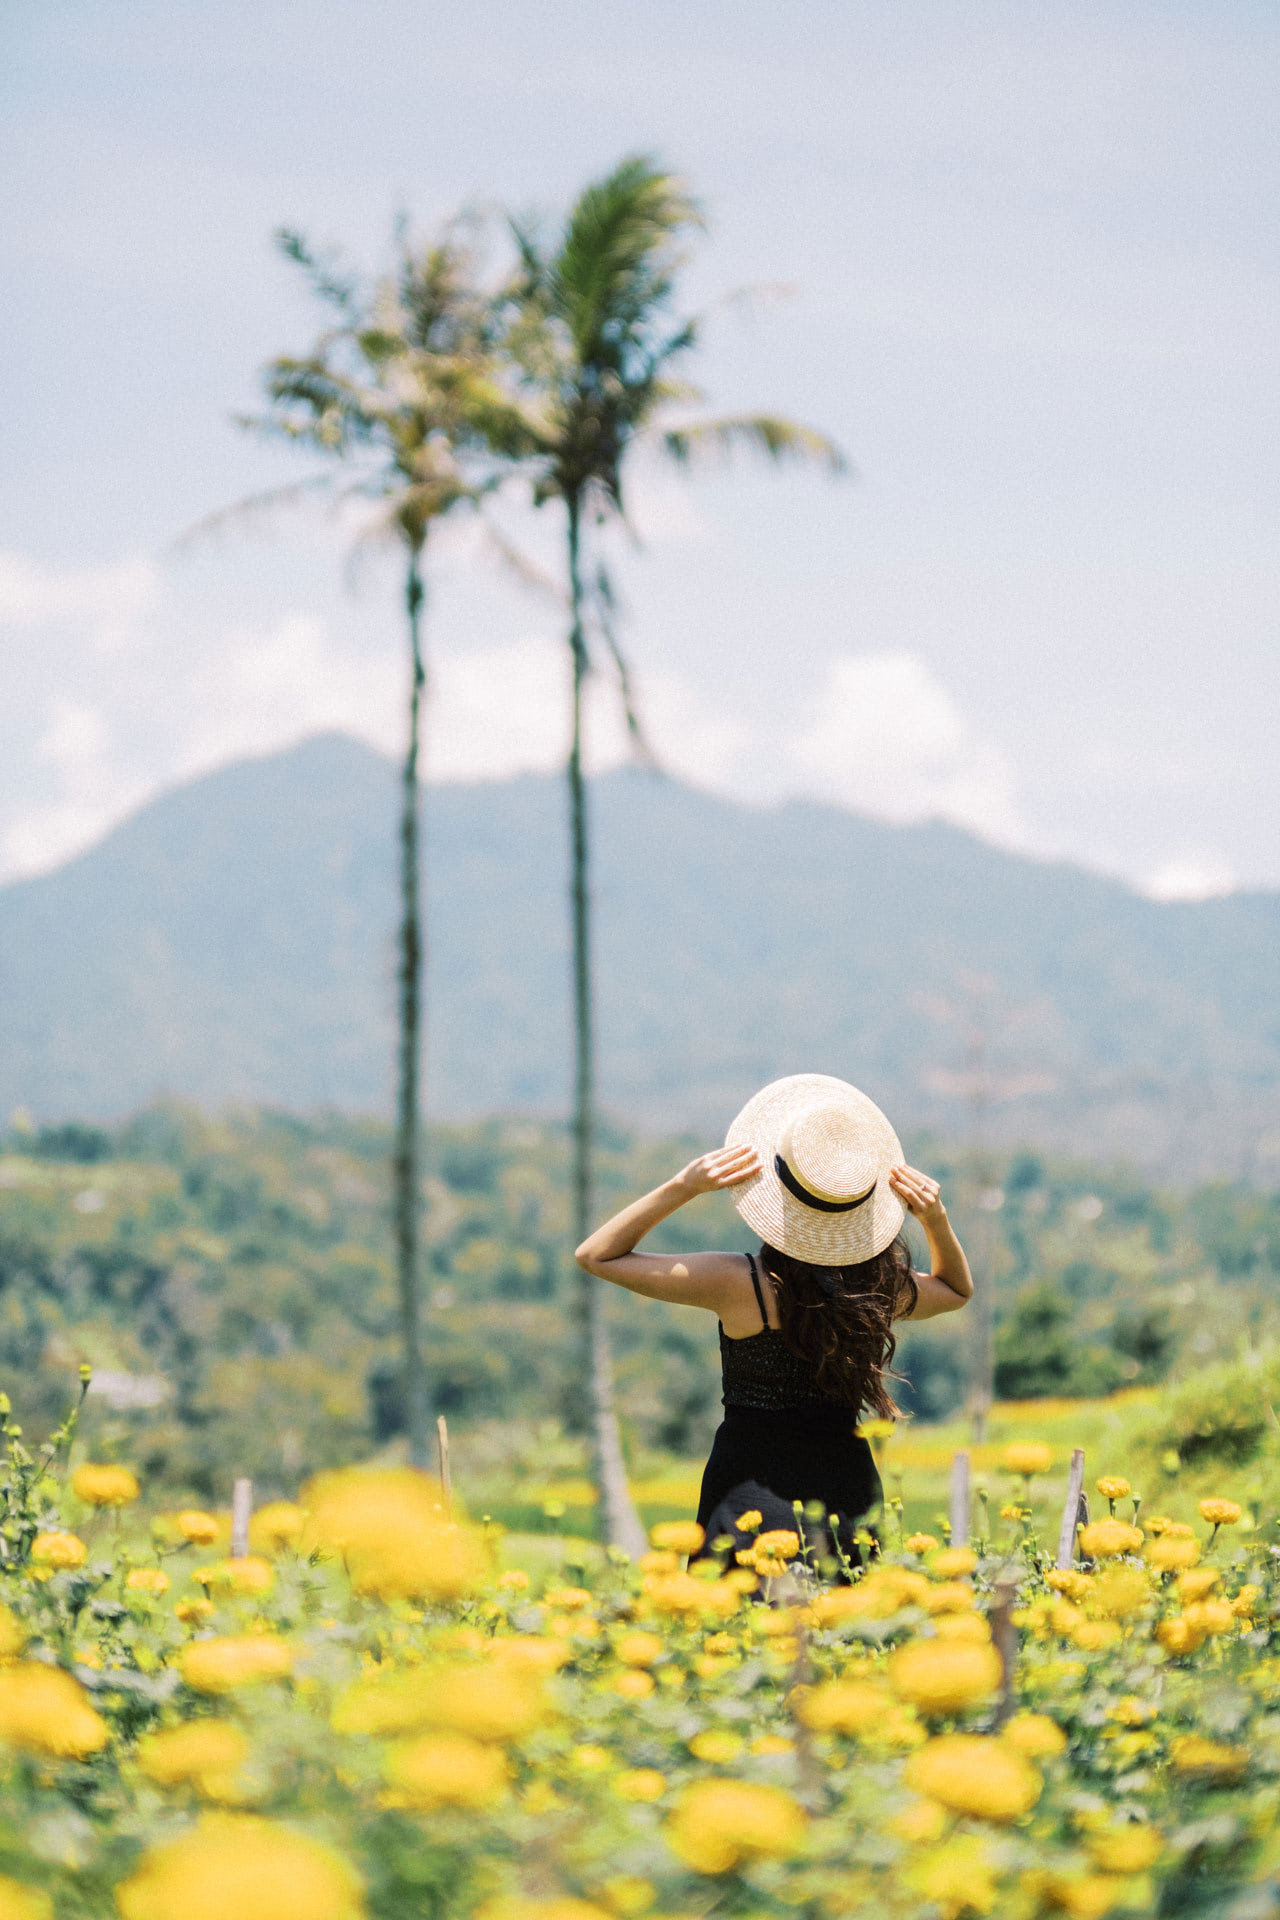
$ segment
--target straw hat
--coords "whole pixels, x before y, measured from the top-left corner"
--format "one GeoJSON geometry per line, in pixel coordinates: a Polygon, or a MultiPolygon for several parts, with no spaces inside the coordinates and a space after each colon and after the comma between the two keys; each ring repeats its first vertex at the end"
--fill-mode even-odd
{"type": "Polygon", "coordinates": [[[760,1174],[734,1190],[737,1210],[766,1243],[802,1261],[831,1266],[854,1264],[873,1257],[892,1242],[902,1226],[906,1211],[888,1184],[889,1169],[902,1162],[902,1148],[887,1118],[869,1098],[844,1080],[821,1074],[798,1074],[777,1080],[759,1091],[736,1116],[726,1135],[726,1147],[748,1144],[755,1148],[763,1165],[760,1174]]]}

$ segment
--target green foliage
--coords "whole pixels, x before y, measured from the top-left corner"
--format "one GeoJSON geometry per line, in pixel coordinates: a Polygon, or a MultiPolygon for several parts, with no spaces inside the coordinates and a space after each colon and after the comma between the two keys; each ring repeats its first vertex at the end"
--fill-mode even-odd
{"type": "MultiPolygon", "coordinates": [[[[53,1429],[79,1362],[92,1361],[99,1380],[85,1410],[96,1445],[136,1460],[153,1484],[212,1500],[242,1471],[268,1492],[292,1492],[303,1473],[398,1443],[402,1428],[389,1211],[389,1132],[371,1122],[240,1110],[215,1118],[167,1105],[103,1131],[108,1151],[90,1163],[47,1154],[37,1133],[14,1130],[0,1155],[0,1382],[29,1432],[53,1429]]],[[[1257,1339],[1277,1322],[1271,1273],[1217,1276],[1196,1233],[1202,1199],[1146,1191],[1142,1221],[1135,1220],[1133,1179],[1038,1158],[1033,1180],[1008,1178],[991,1245],[998,1272],[1000,1391],[1096,1394],[1235,1355],[1245,1328],[1257,1339]],[[1047,1300],[1049,1326],[1031,1334],[1047,1300]]],[[[472,1431],[462,1457],[477,1459],[482,1429],[502,1442],[483,1498],[496,1501],[520,1446],[546,1421],[564,1421],[575,1377],[570,1318],[577,1275],[569,1257],[569,1141],[564,1128],[497,1119],[431,1130],[428,1156],[427,1341],[437,1402],[455,1428],[472,1431]]],[[[635,1461],[697,1458],[719,1419],[719,1367],[713,1318],[610,1292],[609,1308],[625,1434],[635,1461]]],[[[963,1399],[968,1331],[965,1315],[899,1330],[904,1405],[937,1420],[963,1399]]],[[[664,1178],[698,1144],[687,1139],[643,1141],[602,1129],[599,1204],[602,1210],[664,1178]]],[[[686,1209],[652,1236],[665,1249],[748,1245],[744,1227],[725,1199],[686,1209]]],[[[962,1234],[967,1224],[965,1156],[939,1142],[911,1141],[908,1152],[941,1176],[962,1234]]],[[[1247,1368],[1221,1394],[1224,1421],[1253,1437],[1267,1415],[1247,1368]]],[[[1171,1426],[1158,1446],[1194,1457],[1226,1441],[1196,1437],[1200,1412],[1171,1426]]],[[[1248,1219],[1260,1200],[1245,1189],[1214,1189],[1213,1217],[1221,1233],[1234,1205],[1248,1219]]]]}
{"type": "Polygon", "coordinates": [[[1280,1430],[1276,1409],[1280,1401],[1280,1353],[1251,1350],[1241,1358],[1199,1371],[1164,1395],[1145,1435],[1145,1451],[1156,1461],[1168,1460],[1171,1471],[1180,1463],[1194,1470],[1212,1466],[1238,1467],[1254,1460],[1280,1430]]]}

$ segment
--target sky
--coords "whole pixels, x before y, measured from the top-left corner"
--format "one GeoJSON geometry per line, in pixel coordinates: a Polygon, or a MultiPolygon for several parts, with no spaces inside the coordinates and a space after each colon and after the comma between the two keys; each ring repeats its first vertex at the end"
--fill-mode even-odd
{"type": "MultiPolygon", "coordinates": [[[[708,215],[680,286],[684,303],[708,315],[696,373],[713,409],[783,412],[834,435],[854,464],[849,478],[747,467],[684,479],[641,452],[631,486],[635,537],[617,550],[628,645],[657,752],[673,773],[755,802],[801,793],[901,822],[942,816],[1002,846],[1102,869],[1162,898],[1280,884],[1274,715],[1280,710],[1280,378],[1277,371],[1280,12],[1256,3],[822,0],[791,9],[757,0],[525,0],[111,0],[9,0],[0,23],[0,310],[6,315],[0,517],[0,880],[57,865],[167,784],[338,726],[398,750],[405,668],[393,556],[353,552],[354,527],[312,506],[185,543],[178,536],[228,503],[302,475],[306,462],[237,429],[271,354],[307,347],[323,320],[271,236],[287,223],[376,273],[401,209],[424,234],[467,203],[559,216],[579,187],[630,151],[651,151],[689,178],[708,215]]],[[[565,674],[558,605],[513,581],[473,529],[458,529],[432,563],[431,777],[462,780],[557,764],[564,748],[565,674]]],[[[554,569],[559,528],[512,501],[506,530],[554,569]]],[[[590,714],[595,764],[612,765],[627,749],[605,682],[590,714]]]]}

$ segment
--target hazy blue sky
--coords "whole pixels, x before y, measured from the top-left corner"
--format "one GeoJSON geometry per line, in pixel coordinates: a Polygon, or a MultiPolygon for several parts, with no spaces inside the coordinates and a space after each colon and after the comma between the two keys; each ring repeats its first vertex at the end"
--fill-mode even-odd
{"type": "MultiPolygon", "coordinates": [[[[269,236],[287,221],[376,265],[400,206],[424,226],[473,198],[557,210],[586,178],[638,147],[687,171],[711,217],[686,288],[695,305],[746,282],[786,282],[794,292],[748,316],[727,308],[710,327],[701,372],[716,407],[767,405],[826,427],[851,451],[859,476],[845,483],[744,471],[690,486],[647,468],[635,488],[644,550],[625,560],[630,639],[671,765],[739,794],[816,793],[904,820],[937,811],[1010,846],[1083,860],[1164,892],[1280,882],[1275,732],[1280,703],[1277,128],[1280,11],[1257,4],[813,0],[790,8],[753,0],[540,0],[419,0],[9,0],[0,29],[4,473],[0,486],[0,875],[47,866],[170,779],[337,723],[394,746],[402,677],[392,571],[377,562],[348,583],[342,530],[305,517],[174,556],[171,537],[205,512],[297,470],[229,425],[270,353],[308,342],[316,319],[269,236]]],[[[438,773],[455,778],[550,762],[560,749],[561,676],[553,615],[495,576],[486,556],[461,539],[437,569],[438,773]]],[[[611,715],[600,712],[600,759],[619,751],[611,715]]]]}

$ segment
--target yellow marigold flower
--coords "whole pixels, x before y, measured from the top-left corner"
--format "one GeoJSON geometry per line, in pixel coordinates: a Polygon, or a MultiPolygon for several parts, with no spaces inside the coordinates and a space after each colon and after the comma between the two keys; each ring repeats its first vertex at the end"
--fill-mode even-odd
{"type": "Polygon", "coordinates": [[[1155,1570],[1163,1572],[1191,1568],[1199,1561],[1201,1551],[1199,1543],[1195,1539],[1177,1536],[1169,1529],[1145,1545],[1143,1552],[1147,1564],[1155,1570]]]}
{"type": "Polygon", "coordinates": [[[127,1590],[160,1595],[168,1591],[171,1583],[169,1576],[162,1568],[135,1568],[130,1570],[126,1576],[125,1585],[127,1590]]]}
{"type": "Polygon", "coordinates": [[[1080,1544],[1082,1552],[1089,1558],[1100,1559],[1115,1557],[1138,1550],[1143,1544],[1144,1535],[1141,1530],[1118,1520],[1108,1518],[1100,1520],[1081,1529],[1080,1544]]]}
{"type": "Polygon", "coordinates": [[[817,1595],[812,1604],[815,1625],[826,1627],[851,1618],[888,1619],[909,1606],[923,1604],[934,1590],[926,1576],[914,1570],[889,1566],[875,1569],[864,1575],[851,1586],[832,1588],[817,1595]]]}
{"type": "Polygon", "coordinates": [[[1088,1603],[1094,1611],[1111,1620],[1127,1619],[1141,1612],[1151,1599],[1151,1590],[1146,1572],[1136,1567],[1111,1566],[1105,1569],[1092,1584],[1088,1596],[1088,1603]]]}
{"type": "Polygon", "coordinates": [[[719,1631],[707,1635],[704,1645],[706,1652],[717,1655],[734,1653],[738,1648],[738,1643],[732,1634],[719,1631]]]}
{"type": "Polygon", "coordinates": [[[614,1791],[624,1800],[637,1803],[649,1803],[659,1800],[666,1790],[666,1780],[662,1773],[655,1769],[646,1768],[629,1770],[620,1774],[613,1784],[614,1791]]]}
{"type": "Polygon", "coordinates": [[[191,1641],[180,1652],[177,1664],[183,1681],[195,1691],[217,1695],[245,1686],[285,1677],[291,1672],[296,1655],[293,1647],[279,1636],[267,1633],[216,1637],[191,1641]]]}
{"type": "Polygon", "coordinates": [[[1215,1527],[1238,1524],[1244,1512],[1239,1504],[1227,1498],[1203,1498],[1199,1503],[1199,1511],[1203,1519],[1215,1527]]]}
{"type": "Polygon", "coordinates": [[[613,1683],[613,1691],[623,1699],[636,1700],[646,1698],[654,1692],[656,1684],[652,1674],[642,1669],[628,1668],[616,1677],[613,1683]]]}
{"type": "Polygon", "coordinates": [[[1038,1475],[1048,1474],[1053,1464],[1052,1449],[1042,1442],[1013,1442],[1003,1450],[1000,1463],[1003,1470],[1029,1478],[1038,1475]]]}
{"type": "Polygon", "coordinates": [[[603,1772],[612,1764],[612,1756],[607,1748],[594,1742],[587,1742],[577,1745],[572,1751],[572,1758],[576,1767],[587,1772],[603,1772]]]}
{"type": "Polygon", "coordinates": [[[1250,1620],[1262,1589],[1258,1585],[1244,1584],[1231,1602],[1233,1613],[1244,1620],[1250,1620]]]}
{"type": "Polygon", "coordinates": [[[1114,1701],[1107,1710],[1107,1718],[1126,1726],[1144,1726],[1157,1717],[1158,1709],[1154,1702],[1132,1695],[1126,1695],[1114,1701]]]}
{"type": "Polygon", "coordinates": [[[884,1718],[890,1703],[882,1687],[861,1680],[831,1680],[802,1691],[794,1701],[797,1717],[814,1732],[856,1735],[875,1730],[884,1718]]]}
{"type": "Polygon", "coordinates": [[[246,1814],[204,1814],[193,1830],[146,1853],[138,1871],[117,1889],[116,1899],[123,1920],[248,1920],[364,1920],[360,1880],[351,1865],[334,1849],[279,1824],[246,1814]]]}
{"type": "Polygon", "coordinates": [[[680,1568],[680,1555],[666,1549],[656,1549],[643,1555],[637,1564],[642,1574],[662,1576],[678,1572],[680,1568]]]}
{"type": "Polygon", "coordinates": [[[108,1726],[90,1704],[85,1690],[71,1674],[41,1662],[25,1661],[0,1667],[0,1743],[54,1758],[84,1759],[99,1751],[108,1741],[108,1726]]]}
{"type": "Polygon", "coordinates": [[[208,1545],[217,1540],[220,1530],[220,1523],[215,1516],[202,1510],[183,1510],[177,1514],[175,1524],[181,1536],[191,1544],[208,1545]]]}
{"type": "Polygon", "coordinates": [[[1118,1643],[1122,1637],[1122,1631],[1118,1623],[1112,1619],[1097,1620],[1085,1618],[1074,1625],[1069,1633],[1073,1644],[1083,1651],[1092,1652],[1102,1651],[1118,1643]]]}
{"type": "Polygon", "coordinates": [[[1121,1476],[1102,1476],[1095,1483],[1099,1494],[1111,1502],[1128,1496],[1131,1492],[1131,1483],[1121,1476]]]}
{"type": "Polygon", "coordinates": [[[794,1742],[782,1735],[766,1733],[757,1737],[750,1745],[748,1750],[755,1756],[780,1756],[793,1754],[795,1750],[794,1742]]]}
{"type": "Polygon", "coordinates": [[[493,1663],[524,1672],[545,1675],[556,1671],[571,1658],[571,1650],[566,1647],[563,1641],[535,1635],[513,1635],[481,1643],[493,1663]]]}
{"type": "Polygon", "coordinates": [[[298,1545],[343,1559],[355,1590],[389,1599],[453,1600],[478,1588],[485,1572],[485,1557],[479,1537],[446,1516],[437,1486],[428,1476],[411,1468],[397,1469],[353,1469],[319,1475],[306,1491],[307,1525],[298,1545]]]}
{"type": "Polygon", "coordinates": [[[934,1584],[921,1596],[921,1603],[931,1615],[960,1612],[972,1609],[976,1603],[976,1596],[972,1587],[963,1581],[947,1581],[934,1584]]]}
{"type": "Polygon", "coordinates": [[[977,1568],[978,1556],[969,1546],[959,1545],[940,1549],[931,1555],[929,1562],[930,1570],[942,1579],[949,1580],[971,1574],[977,1568]]]}
{"type": "Polygon", "coordinates": [[[1175,1584],[1179,1598],[1185,1605],[1205,1599],[1220,1581],[1221,1573],[1217,1567],[1197,1567],[1180,1574],[1175,1584]]]}
{"type": "Polygon", "coordinates": [[[295,1545],[302,1535],[306,1521],[306,1513],[300,1505],[289,1501],[268,1502],[251,1515],[249,1533],[249,1546],[257,1553],[270,1554],[295,1545]]]}
{"type": "Polygon", "coordinates": [[[1015,1503],[1008,1503],[1000,1507],[999,1516],[1002,1520],[1010,1522],[1018,1522],[1031,1512],[1030,1508],[1025,1508],[1015,1503]]]}
{"type": "Polygon", "coordinates": [[[1194,1529],[1188,1522],[1166,1521],[1163,1531],[1167,1537],[1184,1540],[1193,1540],[1195,1536],[1194,1529]]]}
{"type": "Polygon", "coordinates": [[[996,1873],[989,1853],[980,1837],[963,1834],[942,1846],[927,1851],[908,1863],[905,1876],[909,1887],[937,1910],[944,1920],[961,1920],[961,1916],[987,1914],[993,1911],[997,1896],[996,1873]]]}
{"type": "Polygon", "coordinates": [[[249,1756],[249,1743],[243,1731],[231,1721],[203,1719],[148,1734],[138,1743],[138,1764],[145,1775],[163,1788],[190,1784],[210,1798],[235,1798],[239,1787],[236,1778],[249,1756]]]}
{"type": "Polygon", "coordinates": [[[744,1595],[754,1593],[758,1588],[759,1582],[754,1572],[743,1566],[735,1566],[727,1571],[724,1576],[723,1584],[744,1595]]]}
{"type": "Polygon", "coordinates": [[[888,1820],[888,1826],[895,1836],[911,1844],[931,1843],[941,1838],[947,1823],[947,1811],[939,1802],[929,1799],[918,1799],[910,1802],[888,1820]]]}
{"type": "Polygon", "coordinates": [[[1206,1636],[1216,1636],[1232,1631],[1237,1623],[1230,1602],[1224,1599],[1210,1599],[1193,1603],[1183,1608],[1183,1619],[1206,1636]]]}
{"type": "Polygon", "coordinates": [[[547,1590],[542,1597],[542,1604],[549,1607],[571,1612],[589,1608],[593,1603],[593,1596],[587,1589],[580,1587],[561,1587],[547,1590]]]}
{"type": "Polygon", "coordinates": [[[1150,1536],[1155,1537],[1167,1531],[1172,1523],[1167,1516],[1161,1515],[1144,1514],[1144,1528],[1150,1536]]]}
{"type": "Polygon", "coordinates": [[[743,1742],[741,1735],[728,1729],[712,1728],[699,1732],[688,1741],[689,1750],[694,1757],[710,1764],[726,1764],[737,1757],[741,1750],[743,1742]]]}
{"type": "Polygon", "coordinates": [[[1048,1716],[1024,1710],[1014,1715],[1000,1731],[1000,1738],[1031,1760],[1057,1757],[1067,1749],[1067,1738],[1061,1727],[1048,1716]]]}
{"type": "Polygon", "coordinates": [[[1203,1628],[1184,1612],[1161,1621],[1156,1628],[1156,1640],[1169,1654],[1180,1657],[1195,1651],[1202,1645],[1206,1636],[1203,1628]]]}
{"type": "Polygon", "coordinates": [[[1053,1590],[1066,1593],[1069,1599],[1078,1603],[1084,1599],[1091,1589],[1091,1583],[1088,1575],[1077,1569],[1055,1569],[1048,1570],[1045,1576],[1046,1584],[1053,1590]]]}
{"type": "Polygon", "coordinates": [[[927,1533],[917,1532],[909,1536],[904,1543],[905,1550],[916,1555],[923,1555],[931,1552],[937,1548],[939,1543],[936,1537],[927,1533]]]}
{"type": "Polygon", "coordinates": [[[206,1585],[223,1592],[247,1596],[257,1596],[269,1592],[274,1585],[275,1575],[270,1563],[260,1556],[251,1555],[225,1559],[201,1570],[199,1576],[206,1585]]]}
{"type": "Polygon", "coordinates": [[[59,1570],[76,1568],[84,1564],[87,1557],[87,1547],[79,1537],[69,1531],[52,1530],[37,1534],[31,1547],[31,1559],[38,1566],[59,1570]]]}
{"type": "Polygon", "coordinates": [[[664,1830],[669,1847],[686,1866],[703,1874],[721,1874],[755,1858],[785,1857],[800,1847],[808,1820],[800,1804],[788,1793],[777,1787],[727,1780],[709,1780],[694,1783],[683,1792],[664,1830]]]}
{"type": "Polygon", "coordinates": [[[760,1533],[755,1543],[755,1550],[760,1559],[771,1559],[786,1563],[795,1558],[800,1552],[800,1537],[795,1531],[787,1529],[776,1529],[760,1533]]]}
{"type": "Polygon", "coordinates": [[[952,1733],[935,1737],[908,1759],[903,1776],[910,1787],[957,1812],[1001,1823],[1013,1821],[1027,1813],[1039,1798],[1042,1783],[1037,1769],[1020,1753],[991,1736],[952,1733]]]}
{"type": "Polygon", "coordinates": [[[653,1547],[680,1555],[690,1555],[698,1553],[704,1544],[705,1537],[704,1530],[696,1521],[669,1521],[656,1524],[650,1530],[650,1542],[653,1547]]]}
{"type": "Polygon", "coordinates": [[[461,1733],[431,1733],[392,1746],[385,1759],[386,1776],[398,1802],[423,1810],[448,1805],[477,1811],[491,1805],[501,1798],[508,1786],[508,1768],[501,1752],[461,1733]]]}
{"type": "Polygon", "coordinates": [[[611,1878],[602,1885],[601,1890],[613,1911],[626,1917],[647,1912],[654,1904],[657,1894],[652,1882],[635,1875],[619,1875],[611,1878]]]}
{"type": "Polygon", "coordinates": [[[726,1618],[738,1609],[742,1596],[737,1586],[726,1580],[703,1580],[683,1571],[665,1576],[646,1576],[642,1584],[644,1593],[656,1611],[677,1614],[700,1614],[726,1618]]]}
{"type": "Polygon", "coordinates": [[[896,1423],[892,1419],[880,1417],[866,1420],[860,1423],[856,1429],[857,1436],[870,1441],[892,1437],[896,1429],[896,1423]]]}
{"type": "Polygon", "coordinates": [[[926,1715],[951,1715],[991,1696],[999,1686],[1002,1667],[993,1647],[934,1639],[915,1641],[894,1651],[887,1664],[888,1683],[896,1695],[926,1715]]]}
{"type": "Polygon", "coordinates": [[[991,1631],[987,1619],[980,1613],[971,1610],[962,1612],[950,1612],[938,1614],[933,1622],[933,1633],[936,1640],[963,1641],[972,1644],[988,1644],[991,1640],[991,1631]]]}
{"type": "Polygon", "coordinates": [[[8,1607],[0,1603],[0,1661],[12,1660],[21,1652],[26,1643],[27,1636],[25,1628],[8,1607]]]}
{"type": "Polygon", "coordinates": [[[1249,1758],[1248,1749],[1216,1742],[1198,1735],[1191,1734],[1175,1737],[1170,1749],[1170,1761],[1175,1771],[1185,1777],[1224,1781],[1238,1778],[1247,1769],[1249,1758]]]}
{"type": "Polygon", "coordinates": [[[763,1524],[763,1514],[758,1509],[751,1509],[738,1516],[734,1524],[737,1530],[744,1532],[757,1532],[763,1524]]]}
{"type": "Polygon", "coordinates": [[[0,1875],[0,1920],[52,1920],[53,1911],[48,1896],[41,1890],[24,1884],[6,1875],[0,1875]]]}
{"type": "Polygon", "coordinates": [[[1086,1836],[1086,1844],[1095,1863],[1106,1872],[1127,1875],[1146,1872],[1156,1861],[1163,1850],[1162,1836],[1155,1828],[1135,1822],[1086,1836]]]}
{"type": "Polygon", "coordinates": [[[72,1492],[84,1503],[96,1507],[120,1507],[131,1503],[139,1497],[139,1484],[133,1472],[126,1467],[112,1464],[86,1464],[76,1468],[71,1477],[72,1492]]]}
{"type": "Polygon", "coordinates": [[[213,1603],[203,1596],[181,1601],[174,1608],[175,1615],[182,1623],[194,1625],[210,1619],[216,1610],[213,1603]]]}
{"type": "Polygon", "coordinates": [[[499,1590],[517,1592],[527,1591],[530,1584],[529,1574],[519,1569],[512,1569],[505,1572],[498,1578],[497,1585],[499,1590]]]}
{"type": "MultiPolygon", "coordinates": [[[[1116,1906],[1124,1890],[1115,1879],[1092,1873],[1051,1873],[1037,1876],[1037,1889],[1052,1911],[1068,1916],[1068,1920],[1100,1920],[1116,1906]]],[[[1023,1875],[1024,1884],[1031,1878],[1023,1875]]]]}

